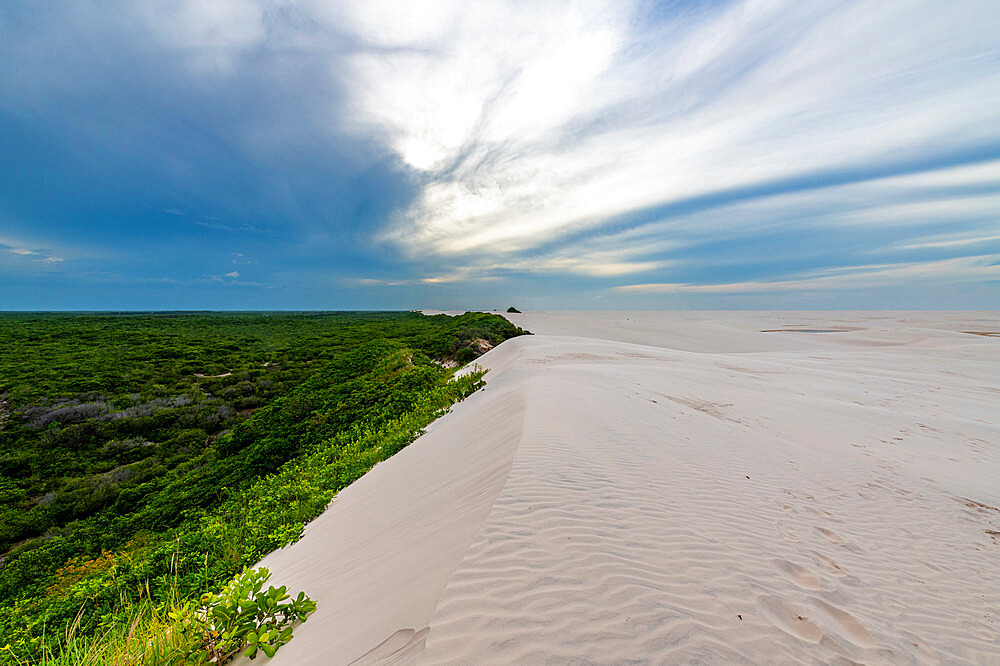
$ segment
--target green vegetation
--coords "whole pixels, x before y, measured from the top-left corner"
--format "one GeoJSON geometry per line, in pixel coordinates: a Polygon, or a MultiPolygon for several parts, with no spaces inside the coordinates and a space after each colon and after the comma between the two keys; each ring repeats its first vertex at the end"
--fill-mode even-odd
{"type": "MultiPolygon", "coordinates": [[[[188,601],[222,585],[271,550],[298,538],[305,523],[320,513],[336,492],[412,441],[429,422],[480,386],[481,371],[455,378],[447,367],[468,362],[500,341],[524,333],[499,316],[471,313],[455,318],[404,313],[184,314],[0,315],[0,608],[0,660],[35,662],[49,654],[61,659],[95,650],[109,655],[136,643],[136,635],[164,635],[163,624],[183,624],[188,601]]],[[[284,629],[265,629],[248,642],[265,652],[281,643],[284,629]]]]}
{"type": "MultiPolygon", "coordinates": [[[[128,614],[119,613],[117,622],[96,637],[80,637],[78,631],[82,608],[56,646],[43,645],[41,663],[53,666],[76,666],[104,664],[222,664],[240,653],[252,660],[260,652],[273,657],[278,648],[291,640],[294,622],[304,622],[317,605],[301,591],[293,600],[284,587],[261,589],[271,576],[266,568],[244,570],[217,594],[206,593],[197,604],[193,599],[181,599],[176,584],[171,585],[167,601],[158,605],[144,600],[131,606],[128,614]]],[[[14,654],[9,645],[5,650],[7,658],[14,654]]]]}
{"type": "Polygon", "coordinates": [[[266,568],[247,570],[235,578],[218,594],[209,593],[203,596],[199,606],[189,601],[171,613],[171,618],[180,621],[179,632],[191,643],[181,654],[188,659],[192,655],[207,654],[210,662],[221,663],[241,652],[250,659],[254,659],[260,650],[272,658],[278,648],[292,639],[292,622],[303,621],[316,607],[316,603],[301,592],[292,600],[285,587],[261,589],[271,575],[266,568]]]}

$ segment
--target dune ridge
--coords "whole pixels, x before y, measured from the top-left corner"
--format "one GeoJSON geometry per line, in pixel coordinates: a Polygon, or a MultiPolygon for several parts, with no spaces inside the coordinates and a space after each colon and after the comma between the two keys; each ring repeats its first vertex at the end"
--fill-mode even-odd
{"type": "MultiPolygon", "coordinates": [[[[309,621],[296,629],[296,638],[280,650],[272,661],[291,664],[410,663],[423,649],[435,603],[504,484],[522,430],[518,415],[523,410],[523,396],[515,390],[490,387],[456,406],[453,413],[431,424],[419,440],[389,459],[378,464],[361,479],[339,493],[325,513],[308,525],[301,540],[268,555],[258,564],[273,571],[272,584],[284,584],[295,590],[305,590],[321,604],[309,621]]],[[[237,664],[253,663],[241,657],[237,664]]]]}
{"type": "Polygon", "coordinates": [[[995,417],[1000,399],[1000,360],[994,339],[959,332],[1000,330],[996,314],[642,313],[529,313],[509,318],[539,335],[507,341],[479,360],[490,369],[487,387],[433,425],[425,436],[344,491],[301,541],[264,559],[280,582],[309,591],[321,607],[274,660],[284,663],[657,663],[669,662],[1000,663],[1000,543],[1000,433],[995,417]],[[831,334],[784,332],[784,328],[853,329],[831,334]]]}

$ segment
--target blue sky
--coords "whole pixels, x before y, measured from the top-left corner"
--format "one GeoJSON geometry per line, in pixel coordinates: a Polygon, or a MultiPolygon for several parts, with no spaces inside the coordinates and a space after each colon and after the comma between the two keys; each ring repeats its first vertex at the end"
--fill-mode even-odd
{"type": "Polygon", "coordinates": [[[610,2],[330,2],[323,0],[76,1],[71,3],[0,3],[0,309],[360,309],[459,308],[636,309],[641,308],[998,309],[1000,297],[1000,3],[990,0],[610,2]]]}

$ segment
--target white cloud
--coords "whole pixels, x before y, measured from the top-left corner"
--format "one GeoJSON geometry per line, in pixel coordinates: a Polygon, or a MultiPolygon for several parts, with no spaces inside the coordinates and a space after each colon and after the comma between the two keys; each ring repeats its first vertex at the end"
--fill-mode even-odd
{"type": "Polygon", "coordinates": [[[941,248],[950,248],[985,243],[989,242],[1000,241],[1000,235],[961,237],[957,238],[953,237],[934,237],[935,239],[926,239],[913,243],[899,246],[899,249],[909,250],[914,249],[941,248]]]}
{"type": "Polygon", "coordinates": [[[274,288],[275,284],[263,282],[241,280],[238,271],[234,271],[224,274],[215,274],[204,276],[190,280],[180,280],[176,282],[179,284],[188,284],[193,285],[198,284],[209,283],[244,288],[251,287],[274,288]]]}
{"type": "MultiPolygon", "coordinates": [[[[643,27],[638,8],[627,3],[477,3],[474,13],[456,2],[439,2],[415,15],[399,3],[361,2],[340,11],[346,27],[368,46],[353,58],[347,79],[355,111],[350,130],[384,141],[406,163],[423,175],[425,184],[413,205],[383,236],[416,257],[520,253],[578,230],[598,227],[610,217],[728,189],[753,186],[825,170],[850,170],[879,163],[899,163],[1000,138],[995,120],[1000,104],[1000,61],[993,28],[998,7],[990,1],[954,4],[916,0],[825,4],[770,0],[748,0],[676,15],[659,26],[643,27]]],[[[882,212],[908,218],[915,214],[940,218],[922,202],[882,212]]],[[[965,185],[991,176],[987,167],[951,174],[965,185]]],[[[969,206],[997,210],[996,199],[968,199],[969,206]]]]}
{"type": "MultiPolygon", "coordinates": [[[[1000,161],[985,165],[946,168],[903,176],[894,176],[801,191],[784,192],[713,205],[687,212],[673,212],[666,216],[604,237],[603,244],[628,252],[645,252],[647,256],[655,256],[694,244],[727,240],[737,233],[765,234],[810,229],[831,229],[847,238],[857,231],[868,229],[878,230],[894,237],[914,237],[913,243],[888,243],[871,250],[916,249],[928,227],[948,226],[971,230],[960,237],[990,240],[1000,223],[1000,195],[991,192],[968,195],[968,186],[1000,188],[1000,161]]],[[[943,244],[935,237],[935,245],[925,244],[918,247],[945,247],[972,244],[972,240],[943,244]]],[[[724,261],[725,257],[716,257],[714,261],[724,261]]]]}
{"type": "Polygon", "coordinates": [[[939,261],[840,267],[811,272],[796,278],[768,281],[749,281],[725,283],[692,284],[682,283],[654,283],[623,285],[613,289],[623,292],[652,293],[717,293],[724,294],[842,289],[875,287],[882,288],[891,286],[930,283],[936,286],[944,279],[950,284],[1000,280],[1000,255],[971,256],[939,261]]]}
{"type": "MultiPolygon", "coordinates": [[[[64,258],[60,256],[56,256],[52,248],[39,247],[33,242],[29,242],[22,238],[0,237],[0,251],[4,251],[19,259],[12,259],[13,263],[7,265],[20,270],[49,266],[63,262],[64,258]]],[[[57,252],[65,253],[68,248],[62,248],[57,252]]],[[[70,250],[70,254],[79,254],[74,250],[70,250]]]]}

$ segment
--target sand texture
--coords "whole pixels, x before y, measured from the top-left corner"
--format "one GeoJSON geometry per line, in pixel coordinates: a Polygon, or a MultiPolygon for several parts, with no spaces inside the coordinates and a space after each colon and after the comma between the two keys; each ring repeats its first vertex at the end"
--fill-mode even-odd
{"type": "Polygon", "coordinates": [[[508,317],[537,335],[507,341],[479,359],[489,369],[487,386],[433,425],[425,436],[342,492],[299,542],[265,558],[277,581],[307,591],[320,607],[272,661],[282,664],[408,663],[1000,663],[1000,336],[1000,313],[525,313],[508,317]]]}

